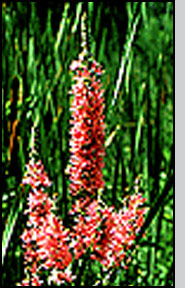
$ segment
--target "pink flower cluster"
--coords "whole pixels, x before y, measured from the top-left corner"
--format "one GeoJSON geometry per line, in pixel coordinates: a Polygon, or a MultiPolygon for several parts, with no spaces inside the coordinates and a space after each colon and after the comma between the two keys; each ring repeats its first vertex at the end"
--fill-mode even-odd
{"type": "Polygon", "coordinates": [[[136,236],[143,224],[146,208],[142,207],[146,199],[139,193],[137,193],[124,199],[124,203],[123,208],[116,212],[114,207],[108,207],[103,201],[99,202],[95,199],[90,201],[89,197],[79,199],[73,204],[72,208],[68,213],[74,216],[74,225],[69,229],[65,229],[62,222],[54,213],[54,205],[52,200],[44,190],[52,185],[40,160],[36,164],[32,158],[27,166],[27,171],[22,182],[23,185],[30,184],[30,190],[28,200],[28,208],[25,212],[28,216],[27,226],[21,236],[25,252],[24,256],[26,267],[25,271],[27,278],[22,281],[21,286],[43,286],[44,283],[51,284],[61,284],[66,281],[70,283],[75,278],[72,274],[70,267],[73,258],[78,259],[82,256],[89,250],[90,252],[90,259],[99,261],[107,269],[118,266],[123,262],[126,255],[126,251],[131,247],[136,236]],[[47,280],[43,276],[47,270],[47,280]]]}
{"type": "Polygon", "coordinates": [[[71,93],[75,96],[71,106],[72,115],[71,142],[70,140],[71,152],[70,189],[70,193],[74,196],[78,195],[78,201],[76,198],[71,210],[69,213],[74,216],[75,224],[72,228],[71,237],[71,246],[76,259],[79,259],[89,248],[91,252],[91,259],[98,260],[107,268],[117,265],[123,260],[126,254],[125,250],[132,245],[136,235],[143,223],[143,217],[146,212],[145,208],[139,208],[145,200],[139,193],[129,197],[129,207],[126,205],[117,213],[113,207],[109,207],[104,203],[100,204],[97,200],[97,191],[104,188],[104,184],[102,171],[103,165],[103,156],[105,155],[104,146],[104,116],[103,112],[104,106],[103,90],[99,77],[102,73],[102,69],[98,63],[92,59],[86,61],[80,56],[78,60],[73,62],[70,68],[74,73],[74,82],[71,93]]]}
{"type": "Polygon", "coordinates": [[[104,116],[103,112],[104,106],[103,90],[99,77],[102,73],[101,67],[95,60],[91,59],[88,60],[88,64],[80,58],[73,62],[70,67],[74,74],[73,78],[75,83],[73,84],[71,93],[75,96],[71,106],[72,115],[72,119],[71,121],[72,127],[70,132],[72,136],[70,142],[71,150],[71,157],[70,161],[71,165],[70,176],[71,183],[70,184],[70,193],[74,196],[80,193],[93,196],[97,194],[97,190],[104,187],[103,177],[102,173],[104,150],[103,146],[104,140],[104,116]]]}
{"type": "Polygon", "coordinates": [[[97,200],[93,200],[85,209],[83,205],[83,213],[81,213],[78,201],[72,208],[70,212],[71,215],[76,215],[75,221],[76,223],[71,234],[72,246],[73,247],[76,260],[80,257],[90,248],[91,255],[91,259],[98,260],[104,267],[108,268],[120,265],[121,261],[125,258],[126,252],[132,245],[137,234],[143,224],[145,214],[147,210],[142,206],[146,199],[139,193],[128,197],[129,205],[126,205],[116,213],[114,207],[109,207],[103,202],[99,203],[97,200]]]}
{"type": "Polygon", "coordinates": [[[103,145],[104,141],[104,117],[103,113],[104,103],[102,86],[98,77],[102,74],[101,68],[96,61],[89,59],[88,62],[80,58],[73,62],[70,69],[75,72],[74,78],[75,82],[72,87],[72,93],[74,96],[72,107],[71,133],[72,137],[70,143],[71,158],[70,159],[71,166],[70,171],[70,192],[72,196],[76,196],[69,214],[73,217],[74,221],[72,225],[67,229],[63,226],[62,220],[57,217],[54,212],[54,202],[48,195],[47,190],[52,184],[45,171],[41,161],[35,161],[33,156],[28,165],[21,185],[30,185],[28,201],[28,208],[25,212],[28,217],[27,225],[21,237],[23,242],[26,277],[19,286],[42,286],[61,285],[66,282],[71,283],[75,277],[72,273],[72,269],[73,259],[77,260],[86,253],[90,254],[89,262],[94,260],[99,261],[105,269],[109,269],[124,263],[128,249],[132,246],[136,236],[143,224],[146,208],[143,207],[145,200],[139,192],[127,197],[123,201],[123,207],[117,212],[114,207],[108,207],[102,200],[98,200],[97,194],[99,190],[104,188],[104,184],[102,171],[103,165],[103,157],[105,153],[103,145]]]}
{"type": "Polygon", "coordinates": [[[25,251],[24,257],[26,266],[29,268],[25,271],[27,275],[31,275],[31,279],[23,281],[21,286],[42,286],[44,279],[41,278],[44,271],[49,271],[48,276],[54,268],[58,271],[57,277],[55,277],[55,282],[58,284],[62,284],[64,280],[69,282],[72,281],[70,275],[65,273],[65,268],[68,267],[72,260],[72,256],[68,248],[69,236],[69,230],[65,229],[61,220],[59,220],[53,211],[54,207],[53,201],[49,197],[45,190],[48,187],[52,185],[45,171],[41,161],[35,163],[32,158],[27,166],[27,171],[22,182],[23,185],[30,184],[30,190],[28,200],[28,208],[25,212],[28,216],[27,229],[26,227],[21,237],[23,241],[23,247],[25,251]]]}

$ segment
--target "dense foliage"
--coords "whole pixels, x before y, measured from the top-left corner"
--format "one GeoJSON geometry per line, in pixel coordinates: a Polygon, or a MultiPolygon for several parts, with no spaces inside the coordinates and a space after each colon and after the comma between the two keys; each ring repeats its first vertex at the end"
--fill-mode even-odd
{"type": "MultiPolygon", "coordinates": [[[[88,10],[88,49],[96,60],[103,66],[104,72],[101,77],[104,93],[105,151],[103,173],[104,184],[100,183],[104,190],[100,189],[98,197],[107,205],[107,211],[114,219],[122,206],[123,198],[128,199],[135,193],[141,192],[147,200],[148,212],[140,233],[136,236],[134,247],[128,251],[126,266],[104,272],[96,254],[93,261],[88,258],[76,260],[75,275],[79,276],[73,281],[65,285],[84,286],[173,286],[173,131],[173,2],[125,2],[113,5],[108,2],[89,3],[79,2],[75,3],[67,2],[57,4],[50,1],[43,5],[36,2],[3,2],[2,7],[2,133],[2,214],[3,228],[2,263],[3,267],[2,286],[13,286],[24,278],[24,260],[21,237],[28,219],[24,213],[27,203],[28,191],[21,185],[25,172],[25,166],[29,161],[30,149],[32,149],[32,140],[31,127],[37,126],[37,157],[41,159],[52,183],[47,195],[41,196],[48,201],[48,205],[57,207],[57,214],[66,227],[72,225],[69,211],[73,211],[73,195],[69,193],[72,164],[70,160],[71,147],[70,140],[75,131],[71,129],[71,111],[76,120],[79,116],[69,109],[74,103],[74,95],[69,93],[72,86],[70,66],[73,60],[77,59],[81,49],[80,21],[83,10],[88,10]],[[114,212],[109,208],[114,205],[114,212]],[[54,199],[52,204],[50,198],[54,199]]],[[[68,232],[60,232],[61,227],[57,227],[62,243],[68,232]]],[[[49,215],[51,230],[51,221],[57,222],[55,214],[49,215]]],[[[79,135],[75,134],[73,145],[79,135]]],[[[74,87],[73,92],[78,92],[78,87],[74,87]]],[[[92,205],[92,212],[96,204],[96,200],[92,205]]],[[[101,176],[92,180],[100,181],[101,176]]],[[[40,162],[36,162],[39,168],[40,162]]],[[[94,137],[98,137],[95,132],[94,137]]]]}

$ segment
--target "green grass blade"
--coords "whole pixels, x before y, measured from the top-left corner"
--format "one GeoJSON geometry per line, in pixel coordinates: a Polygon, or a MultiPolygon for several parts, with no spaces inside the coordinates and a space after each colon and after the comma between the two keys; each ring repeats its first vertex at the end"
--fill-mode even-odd
{"type": "Polygon", "coordinates": [[[143,106],[140,111],[139,119],[138,120],[136,133],[135,140],[135,156],[137,157],[139,149],[140,139],[141,141],[141,134],[142,126],[144,122],[144,106],[143,106]]]}
{"type": "Polygon", "coordinates": [[[118,94],[122,83],[123,76],[125,72],[125,66],[127,62],[128,60],[129,62],[129,58],[132,46],[134,39],[135,33],[136,35],[137,28],[139,21],[140,17],[140,13],[136,18],[133,25],[132,30],[125,45],[125,50],[124,54],[121,59],[121,63],[119,71],[118,78],[116,82],[116,86],[114,92],[114,96],[112,101],[112,105],[114,106],[117,99],[118,94]]]}
{"type": "Polygon", "coordinates": [[[66,2],[64,6],[64,12],[63,10],[62,21],[61,19],[59,30],[57,34],[57,39],[55,43],[55,52],[57,52],[62,39],[66,23],[68,15],[68,11],[70,6],[70,3],[68,2],[66,2]]]}
{"type": "Polygon", "coordinates": [[[78,25],[79,25],[80,17],[82,10],[82,2],[81,2],[77,4],[76,11],[76,15],[73,26],[72,27],[71,32],[72,34],[76,33],[78,25]]]}
{"type": "Polygon", "coordinates": [[[28,194],[26,193],[25,193],[23,198],[21,198],[18,205],[15,205],[18,203],[15,203],[10,209],[10,213],[7,220],[5,227],[5,229],[3,233],[2,240],[2,265],[4,264],[4,260],[7,253],[8,249],[11,239],[12,235],[13,235],[15,226],[18,219],[19,213],[22,213],[23,209],[23,205],[25,197],[28,194]],[[17,206],[17,208],[15,207],[17,206]]]}

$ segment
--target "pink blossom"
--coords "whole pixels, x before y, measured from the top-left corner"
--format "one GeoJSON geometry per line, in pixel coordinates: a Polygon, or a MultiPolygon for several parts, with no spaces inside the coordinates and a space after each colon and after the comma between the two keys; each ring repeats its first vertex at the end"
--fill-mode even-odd
{"type": "MultiPolygon", "coordinates": [[[[101,204],[96,200],[91,201],[88,205],[83,206],[83,214],[78,201],[74,204],[70,213],[72,215],[76,214],[75,222],[71,234],[71,240],[72,238],[71,247],[73,248],[76,259],[80,258],[87,250],[89,248],[91,252],[91,259],[100,261],[102,265],[108,268],[120,265],[121,261],[124,259],[127,251],[132,245],[136,237],[136,233],[138,233],[143,223],[146,209],[140,206],[144,203],[145,199],[141,194],[136,194],[129,197],[130,202],[117,212],[115,211],[114,207],[108,207],[105,203],[101,202],[101,204]]],[[[127,202],[124,199],[124,204],[127,202]]]]}
{"type": "MultiPolygon", "coordinates": [[[[43,269],[50,271],[54,266],[61,272],[72,262],[72,256],[69,250],[68,244],[69,238],[69,230],[65,229],[62,222],[53,212],[54,207],[52,199],[44,191],[45,188],[51,186],[51,183],[40,160],[35,164],[33,158],[27,166],[27,170],[23,179],[23,185],[28,184],[30,185],[30,190],[28,198],[28,208],[25,212],[28,216],[27,228],[25,228],[23,233],[21,236],[23,243],[23,248],[25,249],[24,258],[25,262],[28,266],[32,277],[30,280],[32,284],[31,286],[41,286],[42,282],[40,279],[43,269]]],[[[23,284],[27,283],[23,281],[23,284]]]]}
{"type": "Polygon", "coordinates": [[[103,90],[98,77],[102,72],[100,65],[95,61],[89,58],[89,67],[85,66],[84,61],[80,60],[73,62],[71,68],[75,74],[73,78],[75,82],[72,87],[71,93],[75,96],[71,107],[72,115],[72,119],[71,121],[72,127],[70,132],[71,136],[70,146],[71,156],[70,162],[72,166],[70,170],[70,193],[75,196],[81,192],[84,192],[88,195],[96,195],[98,189],[103,188],[104,184],[102,171],[103,163],[103,157],[105,153],[103,146],[104,142],[104,117],[103,113],[104,105],[103,90]]]}

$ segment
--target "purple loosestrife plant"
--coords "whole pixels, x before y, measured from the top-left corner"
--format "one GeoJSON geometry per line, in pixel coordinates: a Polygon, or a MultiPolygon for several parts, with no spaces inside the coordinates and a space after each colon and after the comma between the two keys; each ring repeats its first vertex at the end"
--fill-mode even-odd
{"type": "Polygon", "coordinates": [[[82,29],[83,50],[78,60],[72,62],[70,68],[74,73],[73,80],[75,81],[71,92],[74,96],[71,108],[72,114],[71,125],[72,123],[70,147],[71,155],[70,161],[71,165],[70,174],[70,194],[75,197],[70,214],[74,216],[75,223],[71,232],[71,247],[73,248],[75,259],[79,259],[83,255],[90,249],[91,259],[100,261],[101,264],[108,269],[119,265],[126,255],[126,251],[131,247],[138,232],[143,224],[144,216],[146,209],[141,207],[145,201],[141,194],[137,193],[128,198],[129,206],[125,205],[117,213],[114,207],[108,207],[102,200],[98,201],[97,193],[99,189],[104,189],[104,185],[102,169],[104,165],[103,158],[105,154],[104,147],[104,102],[102,85],[100,79],[102,73],[102,69],[100,65],[88,55],[85,33],[82,29]]]}
{"type": "Polygon", "coordinates": [[[123,199],[123,207],[117,212],[114,207],[108,207],[97,195],[99,191],[104,189],[104,185],[102,169],[104,165],[103,158],[105,154],[104,147],[104,102],[102,85],[99,78],[102,73],[102,68],[92,57],[88,57],[87,48],[83,41],[83,50],[78,60],[72,62],[70,68],[74,73],[73,79],[74,81],[71,92],[74,96],[71,108],[72,109],[70,150],[71,154],[70,163],[70,192],[73,197],[72,209],[68,212],[73,218],[73,223],[67,230],[63,225],[62,220],[57,217],[54,212],[54,201],[47,195],[47,190],[52,184],[48,177],[41,160],[36,160],[35,155],[40,159],[35,148],[34,127],[32,131],[32,149],[31,158],[26,168],[26,172],[21,185],[29,185],[30,188],[28,200],[28,208],[25,212],[28,216],[27,226],[24,231],[21,237],[23,241],[25,268],[26,277],[19,286],[50,286],[55,285],[60,286],[66,283],[70,284],[76,276],[72,276],[73,265],[73,261],[82,258],[86,253],[90,256],[88,261],[99,261],[107,272],[114,268],[121,265],[126,269],[127,268],[127,252],[132,246],[136,237],[142,226],[147,209],[143,205],[146,199],[138,192],[123,199]]]}

